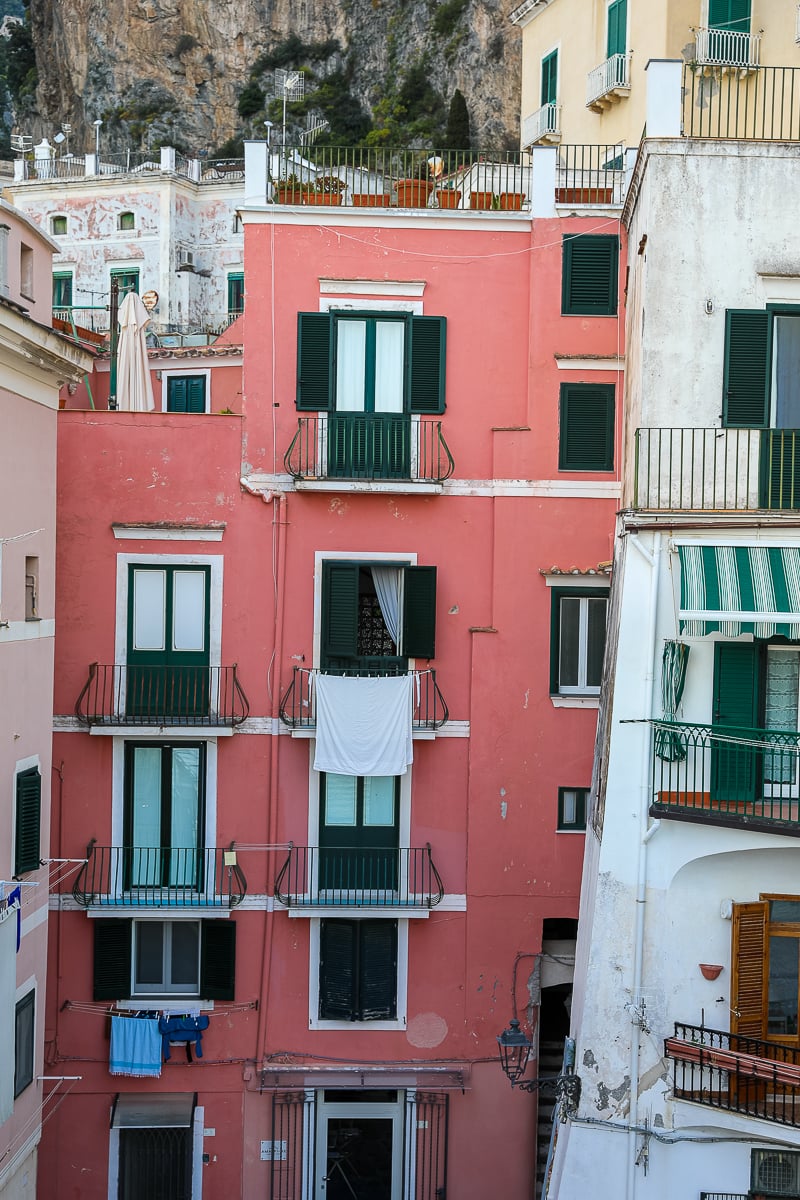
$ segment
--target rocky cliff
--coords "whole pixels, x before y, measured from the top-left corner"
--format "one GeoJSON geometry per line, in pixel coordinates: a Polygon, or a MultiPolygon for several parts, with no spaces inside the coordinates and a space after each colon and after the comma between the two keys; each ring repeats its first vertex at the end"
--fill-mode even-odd
{"type": "Polygon", "coordinates": [[[319,116],[331,119],[331,140],[356,140],[367,135],[390,144],[402,136],[418,144],[437,144],[456,88],[467,101],[473,148],[514,147],[518,138],[519,31],[508,22],[509,0],[113,0],[30,0],[30,16],[38,75],[34,132],[52,133],[62,121],[70,121],[81,142],[90,145],[93,119],[102,118],[104,144],[109,148],[172,142],[190,152],[217,150],[227,139],[263,133],[263,117],[274,116],[274,67],[305,68],[308,100],[294,116],[319,116]],[[349,121],[337,131],[337,118],[349,113],[349,121]]]}

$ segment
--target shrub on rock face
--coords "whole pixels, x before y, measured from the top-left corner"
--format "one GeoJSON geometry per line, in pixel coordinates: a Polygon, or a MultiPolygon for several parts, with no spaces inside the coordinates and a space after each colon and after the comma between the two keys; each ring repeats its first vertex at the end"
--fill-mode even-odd
{"type": "Polygon", "coordinates": [[[238,105],[238,109],[239,115],[243,118],[251,117],[263,109],[265,98],[264,92],[255,81],[251,81],[244,88],[239,96],[238,105]]]}

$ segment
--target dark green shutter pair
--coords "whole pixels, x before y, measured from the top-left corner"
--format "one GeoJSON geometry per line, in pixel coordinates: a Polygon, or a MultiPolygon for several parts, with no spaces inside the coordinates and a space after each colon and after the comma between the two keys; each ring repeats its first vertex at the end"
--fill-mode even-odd
{"type": "Polygon", "coordinates": [[[19,773],[16,778],[16,808],[14,874],[18,875],[38,869],[41,864],[40,842],[41,832],[41,775],[37,767],[19,773]]]}
{"type": "Polygon", "coordinates": [[[607,14],[607,58],[620,54],[624,54],[626,50],[627,0],[612,0],[608,7],[607,14]]]}
{"type": "MultiPolygon", "coordinates": [[[[358,608],[360,563],[324,562],[322,586],[322,637],[321,660],[324,668],[331,659],[358,658],[358,608]]],[[[406,566],[401,568],[404,577],[403,590],[402,655],[407,658],[434,658],[435,649],[436,566],[406,566]]]]}
{"type": "MultiPolygon", "coordinates": [[[[94,921],[94,1000],[116,1000],[130,997],[132,993],[132,950],[133,924],[131,919],[99,919],[94,921]]],[[[207,1000],[233,1000],[235,988],[236,923],[231,920],[202,920],[200,924],[201,936],[200,998],[207,1000]]]]}
{"type": "Polygon", "coordinates": [[[540,102],[542,106],[556,103],[557,95],[558,63],[558,51],[556,50],[542,60],[541,69],[541,97],[540,102]]]}
{"type": "Polygon", "coordinates": [[[615,235],[593,235],[572,234],[564,236],[562,254],[562,315],[616,315],[618,302],[619,238],[615,235]]]}
{"type": "MultiPolygon", "coordinates": [[[[445,409],[445,364],[446,320],[442,317],[411,316],[406,321],[408,376],[408,409],[411,413],[430,414],[442,413],[445,409]]],[[[332,313],[298,313],[298,370],[296,406],[299,411],[332,411],[334,407],[334,340],[336,320],[332,313]]]]}
{"type": "Polygon", "coordinates": [[[727,30],[746,34],[750,31],[751,8],[751,0],[709,0],[708,24],[711,29],[727,30]]]}
{"type": "Polygon", "coordinates": [[[560,391],[559,438],[559,471],[613,471],[614,445],[615,389],[613,384],[582,384],[562,384],[560,391]]]}
{"type": "Polygon", "coordinates": [[[397,965],[397,922],[390,920],[322,920],[320,925],[319,1019],[360,1021],[396,1019],[397,965]]]}
{"type": "Polygon", "coordinates": [[[167,410],[171,412],[192,413],[206,413],[206,376],[179,376],[167,378],[167,410]]]}

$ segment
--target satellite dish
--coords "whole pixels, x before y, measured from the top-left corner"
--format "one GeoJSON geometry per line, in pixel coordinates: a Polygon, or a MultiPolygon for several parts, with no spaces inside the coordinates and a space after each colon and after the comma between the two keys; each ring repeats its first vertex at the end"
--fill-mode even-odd
{"type": "Polygon", "coordinates": [[[55,134],[53,139],[55,144],[60,145],[66,140],[66,135],[62,132],[58,132],[60,133],[55,134]]]}

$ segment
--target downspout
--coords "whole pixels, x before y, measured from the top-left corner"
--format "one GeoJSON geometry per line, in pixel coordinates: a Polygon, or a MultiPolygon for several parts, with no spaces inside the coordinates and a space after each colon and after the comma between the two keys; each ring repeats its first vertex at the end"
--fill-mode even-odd
{"type": "MultiPolygon", "coordinates": [[[[283,642],[286,563],[287,497],[283,494],[273,496],[273,528],[273,547],[277,536],[277,560],[274,565],[275,577],[275,622],[272,701],[270,705],[270,718],[273,726],[270,739],[269,791],[268,798],[267,846],[275,846],[277,842],[278,808],[277,798],[278,792],[280,729],[279,707],[281,695],[280,674],[283,642]]],[[[257,1065],[262,1066],[266,1053],[266,1043],[275,912],[268,908],[265,914],[266,921],[263,949],[256,1052],[257,1065]]],[[[267,867],[267,879],[269,888],[271,854],[268,850],[267,867]]]]}
{"type": "MultiPolygon", "coordinates": [[[[647,857],[648,845],[659,824],[648,827],[649,794],[651,779],[652,738],[648,726],[646,748],[642,756],[642,772],[640,788],[639,834],[632,1000],[635,1007],[640,1004],[643,966],[647,877],[647,857]]],[[[636,535],[629,535],[629,542],[647,562],[651,569],[646,638],[644,643],[649,649],[649,659],[645,676],[644,716],[647,721],[653,717],[655,677],[655,640],[659,576],[662,551],[662,535],[656,531],[652,555],[647,551],[636,535]]],[[[639,1061],[642,1026],[637,1016],[633,1012],[630,1060],[630,1106],[628,1132],[628,1155],[625,1200],[635,1200],[639,1090],[639,1061]]]]}

